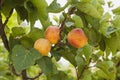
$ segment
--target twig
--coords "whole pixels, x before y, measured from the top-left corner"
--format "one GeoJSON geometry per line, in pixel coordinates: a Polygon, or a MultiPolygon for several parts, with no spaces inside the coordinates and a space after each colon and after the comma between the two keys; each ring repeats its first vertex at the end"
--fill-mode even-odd
{"type": "Polygon", "coordinates": [[[5,21],[3,25],[4,29],[6,25],[13,12],[13,9],[11,9],[8,16],[7,16],[5,21]]]}
{"type": "Polygon", "coordinates": [[[25,80],[29,79],[28,78],[27,75],[26,70],[23,70],[21,74],[22,75],[22,79],[25,80]]]}
{"type": "MultiPolygon", "coordinates": [[[[60,28],[60,41],[62,38],[62,31],[64,27],[65,23],[67,19],[67,15],[62,22],[60,28]]],[[[69,15],[73,14],[75,9],[77,8],[73,7],[67,14],[69,15]]]]}
{"type": "Polygon", "coordinates": [[[89,63],[86,65],[84,67],[81,72],[82,73],[78,76],[78,80],[80,80],[85,70],[88,69],[88,66],[91,62],[91,57],[89,60],[89,63]]]}
{"type": "Polygon", "coordinates": [[[30,80],[34,80],[38,78],[42,75],[43,72],[40,72],[38,75],[33,78],[27,78],[30,80]]]}
{"type": "Polygon", "coordinates": [[[120,60],[116,65],[116,67],[119,67],[120,65],[120,60]]]}
{"type": "Polygon", "coordinates": [[[77,67],[75,67],[76,74],[77,80],[79,80],[78,71],[77,67]]]}
{"type": "Polygon", "coordinates": [[[8,43],[7,37],[5,33],[3,24],[2,23],[2,17],[0,12],[0,35],[4,44],[5,48],[9,51],[7,52],[10,52],[10,49],[8,43]]]}

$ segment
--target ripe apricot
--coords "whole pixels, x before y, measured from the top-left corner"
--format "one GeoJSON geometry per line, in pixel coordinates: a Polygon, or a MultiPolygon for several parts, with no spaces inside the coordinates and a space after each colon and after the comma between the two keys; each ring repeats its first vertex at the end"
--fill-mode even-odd
{"type": "Polygon", "coordinates": [[[49,40],[43,38],[39,38],[41,39],[36,40],[34,44],[34,48],[39,51],[41,55],[46,56],[48,55],[48,51],[49,53],[51,49],[51,45],[49,41],[49,40]]]}
{"type": "Polygon", "coordinates": [[[51,42],[49,43],[55,44],[59,41],[60,37],[60,31],[59,27],[55,26],[50,26],[46,29],[45,34],[45,38],[49,40],[51,42]]]}
{"type": "Polygon", "coordinates": [[[87,43],[87,39],[88,40],[82,29],[78,28],[76,28],[72,30],[68,33],[67,39],[70,44],[74,47],[76,48],[80,48],[84,47],[87,43]]]}

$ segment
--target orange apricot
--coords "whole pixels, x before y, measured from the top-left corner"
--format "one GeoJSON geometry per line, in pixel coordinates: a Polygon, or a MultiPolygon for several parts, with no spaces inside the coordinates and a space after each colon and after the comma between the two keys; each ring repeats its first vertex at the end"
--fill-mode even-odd
{"type": "Polygon", "coordinates": [[[45,34],[45,38],[49,40],[51,42],[49,43],[55,44],[59,41],[60,37],[60,31],[59,27],[55,26],[50,26],[46,29],[45,34]]]}
{"type": "Polygon", "coordinates": [[[39,38],[41,39],[36,40],[34,44],[34,47],[37,51],[38,49],[38,53],[39,51],[41,55],[46,56],[47,56],[51,49],[51,45],[49,41],[49,40],[43,38],[39,38]]]}
{"type": "Polygon", "coordinates": [[[68,33],[67,39],[70,44],[74,47],[76,48],[80,48],[84,47],[87,43],[87,39],[88,40],[83,30],[79,28],[76,28],[72,30],[68,33]]]}

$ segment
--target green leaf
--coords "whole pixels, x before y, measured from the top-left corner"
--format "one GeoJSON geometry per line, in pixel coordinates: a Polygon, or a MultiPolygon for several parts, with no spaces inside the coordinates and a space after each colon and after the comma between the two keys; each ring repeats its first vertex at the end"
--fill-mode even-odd
{"type": "Polygon", "coordinates": [[[92,76],[92,74],[90,70],[85,70],[83,74],[83,76],[81,80],[92,80],[91,74],[92,76]]]}
{"type": "Polygon", "coordinates": [[[113,54],[115,54],[117,50],[118,49],[119,49],[120,40],[120,36],[114,33],[114,34],[111,35],[111,38],[106,38],[105,41],[107,46],[109,47],[113,54]]]}
{"type": "Polygon", "coordinates": [[[27,0],[19,0],[21,1],[17,0],[11,0],[15,3],[13,4],[21,5],[27,0]]]}
{"type": "Polygon", "coordinates": [[[51,6],[48,6],[47,10],[48,12],[57,13],[63,11],[69,4],[69,0],[62,8],[58,2],[57,4],[57,0],[53,0],[53,2],[49,5],[51,6]]]}
{"type": "Polygon", "coordinates": [[[48,16],[47,8],[48,6],[46,0],[30,0],[34,6],[37,10],[39,19],[41,23],[43,26],[44,31],[50,24],[51,24],[49,19],[48,16]]]}
{"type": "Polygon", "coordinates": [[[36,60],[42,57],[41,56],[39,53],[40,52],[38,52],[34,49],[33,48],[29,50],[25,49],[24,47],[20,45],[18,45],[14,46],[14,48],[12,50],[12,54],[11,59],[12,57],[13,66],[14,66],[16,71],[19,73],[23,70],[26,69],[31,66],[34,65],[36,60]]]}
{"type": "Polygon", "coordinates": [[[96,71],[97,76],[101,77],[102,78],[108,78],[108,76],[103,72],[105,71],[99,70],[96,71]]]}
{"type": "Polygon", "coordinates": [[[101,16],[97,10],[92,4],[88,3],[84,3],[80,2],[82,3],[77,3],[76,6],[80,11],[84,13],[93,17],[93,18],[97,18],[100,19],[101,17],[101,16]]]}
{"type": "Polygon", "coordinates": [[[73,48],[67,47],[69,46],[64,46],[64,48],[62,48],[58,51],[61,51],[59,52],[62,56],[63,57],[69,61],[72,65],[76,66],[75,55],[76,57],[77,50],[73,48]]]}
{"type": "Polygon", "coordinates": [[[56,50],[52,50],[50,51],[51,55],[55,57],[56,61],[59,61],[61,58],[61,54],[58,53],[60,52],[56,50]]]}
{"type": "Polygon", "coordinates": [[[35,28],[33,28],[27,36],[27,37],[32,39],[34,43],[37,39],[44,37],[44,33],[41,29],[35,28]]]}
{"type": "Polygon", "coordinates": [[[75,59],[78,67],[78,75],[81,75],[84,68],[87,63],[82,56],[84,54],[81,53],[81,49],[80,52],[76,55],[75,59]]]}
{"type": "Polygon", "coordinates": [[[13,4],[15,3],[11,0],[3,0],[3,4],[1,10],[2,8],[2,11],[6,17],[9,15],[10,10],[16,6],[16,4],[13,4]]]}
{"type": "Polygon", "coordinates": [[[21,36],[25,34],[25,29],[21,27],[13,27],[12,29],[12,33],[13,37],[16,37],[21,36]]]}
{"type": "Polygon", "coordinates": [[[65,72],[59,71],[58,73],[53,75],[47,76],[47,80],[69,80],[67,74],[63,73],[65,72]]]}
{"type": "Polygon", "coordinates": [[[12,49],[15,45],[19,45],[20,44],[20,40],[19,39],[15,39],[12,35],[10,35],[9,40],[9,44],[11,51],[12,49]]]}
{"type": "Polygon", "coordinates": [[[23,46],[26,48],[32,48],[34,44],[33,40],[32,39],[25,36],[21,38],[20,37],[20,42],[22,45],[23,46]]]}
{"type": "Polygon", "coordinates": [[[25,10],[24,6],[17,6],[15,9],[20,18],[20,20],[28,20],[28,13],[26,9],[25,10]]]}
{"type": "Polygon", "coordinates": [[[115,80],[116,75],[115,77],[116,73],[116,69],[114,63],[111,61],[101,61],[103,62],[99,62],[96,64],[96,68],[97,67],[103,71],[106,75],[105,75],[101,77],[106,77],[106,79],[115,80]]]}
{"type": "Polygon", "coordinates": [[[120,15],[120,7],[115,8],[117,9],[112,10],[114,14],[119,15],[120,15]]]}
{"type": "Polygon", "coordinates": [[[75,23],[75,26],[79,28],[83,28],[83,23],[81,17],[76,15],[73,15],[72,18],[75,23]]]}
{"type": "Polygon", "coordinates": [[[80,2],[90,2],[92,0],[80,0],[80,2]]]}
{"type": "Polygon", "coordinates": [[[101,32],[104,36],[108,37],[109,36],[108,32],[109,26],[110,28],[109,20],[111,17],[112,16],[108,13],[107,13],[103,15],[101,20],[100,21],[100,34],[101,32]]]}
{"type": "Polygon", "coordinates": [[[26,1],[24,5],[25,8],[28,12],[28,16],[30,23],[31,28],[34,27],[35,21],[40,18],[37,16],[39,15],[37,9],[33,4],[31,1],[26,1]]]}
{"type": "Polygon", "coordinates": [[[37,59],[37,63],[40,67],[45,75],[48,75],[57,73],[57,69],[55,65],[53,65],[51,58],[50,58],[46,56],[43,57],[38,60],[37,59]]]}
{"type": "Polygon", "coordinates": [[[92,28],[88,29],[90,28],[84,28],[85,33],[88,39],[88,43],[93,46],[97,46],[101,39],[101,34],[97,32],[97,31],[92,28]]]}
{"type": "Polygon", "coordinates": [[[114,20],[112,22],[114,27],[120,29],[120,15],[116,15],[114,18],[114,20]]]}
{"type": "Polygon", "coordinates": [[[94,28],[92,29],[98,30],[100,25],[99,20],[99,19],[94,18],[88,15],[85,15],[85,18],[88,23],[94,28]]]}
{"type": "Polygon", "coordinates": [[[91,47],[88,43],[84,48],[83,46],[82,54],[84,54],[87,61],[89,62],[89,58],[90,59],[93,52],[92,51],[92,45],[91,47]]]}

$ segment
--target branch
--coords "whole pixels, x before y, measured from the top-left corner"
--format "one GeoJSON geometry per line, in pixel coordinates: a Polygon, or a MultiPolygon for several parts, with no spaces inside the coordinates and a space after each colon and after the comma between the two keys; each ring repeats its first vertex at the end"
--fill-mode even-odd
{"type": "Polygon", "coordinates": [[[120,60],[116,65],[116,67],[119,67],[120,65],[120,60]]]}
{"type": "Polygon", "coordinates": [[[80,80],[85,70],[89,68],[88,66],[91,62],[92,59],[90,57],[89,62],[88,64],[84,66],[83,70],[82,70],[80,75],[78,76],[78,80],[80,80]]]}
{"type": "Polygon", "coordinates": [[[5,27],[7,23],[13,12],[13,9],[11,9],[8,16],[7,16],[5,21],[3,25],[3,27],[5,27]]]}
{"type": "Polygon", "coordinates": [[[10,49],[8,43],[7,37],[4,30],[4,26],[3,26],[1,12],[0,14],[0,35],[4,44],[5,48],[9,51],[7,52],[10,52],[10,49]]]}
{"type": "Polygon", "coordinates": [[[23,80],[27,80],[28,79],[26,70],[23,70],[21,74],[22,76],[22,78],[23,80]]]}
{"type": "MultiPolygon", "coordinates": [[[[64,27],[65,23],[67,19],[67,16],[66,16],[62,22],[60,28],[60,40],[62,39],[62,31],[64,27]]],[[[69,16],[75,12],[73,11],[77,8],[74,7],[72,8],[71,9],[67,14],[68,16],[69,14],[69,16]]],[[[59,42],[60,42],[60,41],[59,41],[59,42]]]]}
{"type": "Polygon", "coordinates": [[[30,80],[34,80],[38,78],[42,75],[43,72],[40,72],[38,75],[33,78],[27,78],[30,80]]]}

